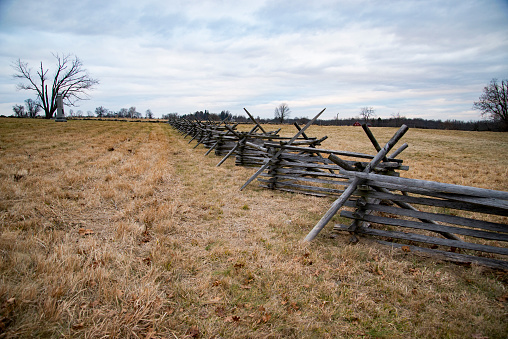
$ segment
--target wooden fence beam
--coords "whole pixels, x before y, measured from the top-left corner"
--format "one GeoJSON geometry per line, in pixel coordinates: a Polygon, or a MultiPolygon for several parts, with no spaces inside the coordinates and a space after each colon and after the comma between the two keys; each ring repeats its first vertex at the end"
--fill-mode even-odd
{"type": "Polygon", "coordinates": [[[355,171],[355,167],[351,166],[350,164],[345,161],[341,159],[337,156],[333,154],[329,154],[331,155],[327,158],[336,164],[343,169],[349,171],[355,171]]]}
{"type": "Polygon", "coordinates": [[[377,182],[382,182],[395,184],[410,187],[415,187],[431,191],[473,196],[478,197],[492,199],[497,199],[499,204],[508,208],[508,192],[459,185],[443,183],[418,179],[413,179],[380,175],[366,172],[341,171],[341,173],[353,177],[358,177],[367,180],[371,180],[377,182]]]}
{"type": "MultiPolygon", "coordinates": [[[[363,129],[376,150],[378,153],[381,149],[381,148],[377,140],[374,136],[372,132],[365,122],[362,126],[363,129]]],[[[383,161],[387,161],[387,157],[383,158],[383,161]]]]}
{"type": "Polygon", "coordinates": [[[247,113],[250,118],[255,124],[256,125],[257,125],[262,132],[266,134],[267,133],[263,128],[254,118],[250,113],[251,112],[248,112],[246,108],[243,108],[246,113],[247,113]]]}
{"type": "MultiPolygon", "coordinates": [[[[418,209],[417,209],[408,203],[402,202],[392,202],[394,203],[400,207],[406,209],[414,211],[418,211],[418,209]]],[[[444,236],[445,238],[459,241],[463,240],[454,234],[447,232],[442,231],[444,232],[437,232],[440,234],[444,236]]],[[[433,224],[436,225],[440,225],[435,221],[427,219],[419,218],[419,220],[425,223],[433,224]]],[[[387,189],[380,187],[375,187],[375,189],[381,192],[386,193],[391,193],[387,189]]]]}
{"type": "Polygon", "coordinates": [[[409,146],[407,145],[409,144],[405,143],[401,146],[388,157],[391,158],[395,158],[397,156],[409,146]]]}

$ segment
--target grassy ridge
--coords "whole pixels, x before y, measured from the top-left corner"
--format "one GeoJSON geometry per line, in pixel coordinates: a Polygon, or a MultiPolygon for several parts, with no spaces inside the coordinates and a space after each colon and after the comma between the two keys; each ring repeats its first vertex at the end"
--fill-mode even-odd
{"type": "MultiPolygon", "coordinates": [[[[238,188],[253,173],[252,169],[235,167],[232,160],[216,169],[217,156],[204,157],[204,148],[193,148],[168,125],[118,122],[74,121],[63,123],[41,120],[0,119],[0,254],[0,337],[142,337],[149,338],[216,337],[302,337],[385,337],[389,338],[482,337],[505,337],[508,332],[506,309],[508,278],[505,273],[477,267],[461,267],[378,246],[365,240],[356,245],[349,245],[345,234],[330,240],[331,224],[312,244],[302,244],[301,240],[328,208],[331,200],[258,189],[254,183],[241,193],[238,188]]],[[[404,140],[411,145],[401,156],[412,167],[406,176],[463,184],[474,179],[475,186],[507,190],[505,154],[508,146],[506,134],[410,130],[404,140]]],[[[323,147],[372,153],[372,147],[360,129],[312,126],[309,136],[330,136],[323,147]]],[[[381,144],[387,141],[395,129],[373,129],[381,144]]],[[[285,126],[283,133],[292,134],[294,127],[285,126]]]]}

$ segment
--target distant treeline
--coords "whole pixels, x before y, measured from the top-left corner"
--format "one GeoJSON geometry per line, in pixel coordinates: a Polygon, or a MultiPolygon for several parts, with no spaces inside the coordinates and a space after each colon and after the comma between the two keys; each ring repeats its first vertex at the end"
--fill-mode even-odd
{"type": "MultiPolygon", "coordinates": [[[[374,127],[399,127],[404,124],[411,128],[451,130],[478,131],[502,131],[502,126],[499,122],[488,120],[469,121],[453,120],[430,120],[419,118],[393,117],[389,118],[376,118],[369,121],[368,125],[374,127]]],[[[226,119],[231,122],[246,123],[252,122],[247,116],[241,115],[233,115],[228,111],[223,111],[220,113],[211,113],[206,110],[187,114],[181,116],[191,120],[200,120],[221,121],[226,119]]],[[[347,118],[343,119],[317,120],[314,124],[325,126],[349,126],[360,125],[365,122],[360,118],[347,118]]],[[[306,124],[310,119],[306,117],[299,117],[285,119],[283,123],[292,124],[296,122],[301,125],[306,124]]],[[[275,119],[269,119],[257,117],[256,119],[259,123],[268,124],[277,124],[280,122],[275,119]]],[[[181,115],[177,113],[163,115],[163,118],[176,117],[181,115]]]]}

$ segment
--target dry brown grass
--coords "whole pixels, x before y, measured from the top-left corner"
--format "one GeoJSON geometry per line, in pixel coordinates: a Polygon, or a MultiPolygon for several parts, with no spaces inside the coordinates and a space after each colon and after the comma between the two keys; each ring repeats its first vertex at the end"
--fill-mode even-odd
{"type": "MultiPolygon", "coordinates": [[[[367,337],[406,338],[437,337],[470,338],[478,337],[503,338],[508,332],[506,307],[508,278],[505,272],[491,271],[478,266],[462,267],[379,246],[366,241],[350,246],[345,235],[330,240],[331,224],[311,245],[300,242],[329,207],[331,200],[264,190],[252,185],[242,192],[237,189],[255,170],[234,167],[232,159],[217,169],[218,157],[204,157],[204,148],[194,148],[168,125],[124,122],[74,121],[63,123],[41,120],[0,119],[0,254],[0,337],[27,337],[204,338],[367,337]]],[[[410,130],[404,140],[411,146],[402,156],[411,167],[407,176],[507,190],[506,178],[508,134],[470,133],[410,130]]],[[[330,135],[324,147],[374,153],[361,129],[312,126],[309,136],[330,135]]],[[[373,129],[383,143],[393,134],[394,129],[373,129]]]]}

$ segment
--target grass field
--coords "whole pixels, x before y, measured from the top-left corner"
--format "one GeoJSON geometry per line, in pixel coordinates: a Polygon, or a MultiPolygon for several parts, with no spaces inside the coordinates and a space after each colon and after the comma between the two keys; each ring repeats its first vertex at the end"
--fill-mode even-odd
{"type": "MultiPolygon", "coordinates": [[[[241,193],[238,189],[256,170],[236,167],[232,159],[217,169],[217,156],[204,157],[205,149],[191,144],[167,124],[72,120],[62,124],[55,121],[0,118],[0,338],[34,337],[199,338],[506,338],[508,334],[508,273],[475,266],[465,267],[380,246],[364,238],[356,245],[349,244],[347,234],[331,239],[331,224],[309,245],[300,241],[328,209],[332,200],[260,189],[253,183],[241,193]]],[[[411,168],[404,176],[508,191],[508,133],[410,130],[402,140],[411,146],[400,156],[411,168]]],[[[329,136],[322,147],[374,154],[373,148],[361,128],[311,126],[308,136],[329,136]]],[[[396,129],[372,129],[381,144],[389,139],[396,129]]],[[[292,135],[295,127],[284,125],[283,134],[292,135]]]]}

